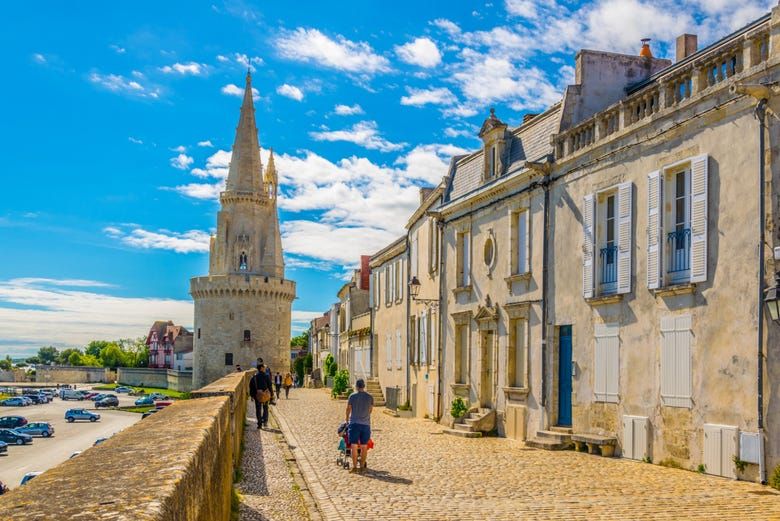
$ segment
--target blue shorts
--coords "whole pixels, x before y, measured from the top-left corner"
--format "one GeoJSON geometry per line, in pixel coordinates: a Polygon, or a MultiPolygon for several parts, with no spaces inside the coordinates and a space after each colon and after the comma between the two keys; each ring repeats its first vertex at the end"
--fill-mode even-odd
{"type": "Polygon", "coordinates": [[[367,445],[371,435],[371,430],[369,425],[350,423],[348,429],[348,437],[350,444],[367,445]]]}

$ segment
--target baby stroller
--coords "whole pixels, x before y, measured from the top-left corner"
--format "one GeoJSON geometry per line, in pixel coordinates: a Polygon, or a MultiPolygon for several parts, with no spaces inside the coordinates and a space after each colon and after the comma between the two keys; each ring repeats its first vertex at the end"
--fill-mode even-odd
{"type": "MultiPolygon", "coordinates": [[[[338,427],[337,432],[340,438],[338,446],[338,454],[336,463],[346,469],[349,469],[352,456],[350,443],[348,437],[348,422],[342,422],[338,427]]],[[[373,448],[373,440],[369,440],[366,450],[373,448]]],[[[360,447],[356,445],[355,450],[358,451],[358,459],[360,459],[360,447]]]]}

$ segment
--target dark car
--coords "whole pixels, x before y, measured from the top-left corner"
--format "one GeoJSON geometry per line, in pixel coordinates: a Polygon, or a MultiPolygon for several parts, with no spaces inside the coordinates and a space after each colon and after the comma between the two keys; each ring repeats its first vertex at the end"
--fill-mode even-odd
{"type": "Polygon", "coordinates": [[[0,454],[7,454],[8,448],[8,446],[6,442],[0,441],[0,454]]]}
{"type": "Polygon", "coordinates": [[[27,434],[32,436],[37,435],[44,437],[51,437],[54,433],[54,427],[48,422],[32,422],[20,427],[16,428],[15,430],[20,433],[27,434]]]}
{"type": "Polygon", "coordinates": [[[160,409],[155,408],[147,411],[142,414],[142,419],[143,419],[156,413],[159,412],[160,409]]]}
{"type": "Polygon", "coordinates": [[[112,395],[108,395],[94,403],[96,408],[119,406],[119,401],[117,397],[112,395]]]}
{"type": "Polygon", "coordinates": [[[121,386],[115,388],[114,391],[118,393],[130,393],[134,390],[133,389],[128,387],[121,386]]]}
{"type": "Polygon", "coordinates": [[[21,445],[29,443],[32,443],[33,439],[30,435],[21,433],[13,429],[0,429],[0,440],[8,444],[12,444],[21,445]]]}
{"type": "Polygon", "coordinates": [[[154,400],[149,396],[145,396],[136,400],[135,403],[136,406],[145,406],[154,405],[154,400]]]}
{"type": "Polygon", "coordinates": [[[32,400],[32,403],[35,404],[47,403],[46,399],[37,394],[27,394],[22,397],[32,400]]]}
{"type": "Polygon", "coordinates": [[[25,400],[21,397],[13,397],[0,401],[0,406],[6,406],[21,407],[26,406],[25,400]]]}
{"type": "Polygon", "coordinates": [[[23,426],[27,424],[28,420],[21,416],[5,416],[0,418],[0,428],[11,428],[11,429],[23,426]]]}

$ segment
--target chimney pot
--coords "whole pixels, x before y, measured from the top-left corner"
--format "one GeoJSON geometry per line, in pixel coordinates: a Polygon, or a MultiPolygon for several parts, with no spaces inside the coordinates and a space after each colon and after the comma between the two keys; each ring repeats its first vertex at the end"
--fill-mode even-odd
{"type": "Polygon", "coordinates": [[[642,40],[641,38],[642,46],[639,55],[646,58],[653,58],[653,55],[651,51],[649,43],[652,40],[649,38],[643,38],[642,40]]]}
{"type": "Polygon", "coordinates": [[[679,62],[689,56],[697,52],[697,35],[693,34],[684,34],[677,37],[676,42],[676,62],[679,62]]]}

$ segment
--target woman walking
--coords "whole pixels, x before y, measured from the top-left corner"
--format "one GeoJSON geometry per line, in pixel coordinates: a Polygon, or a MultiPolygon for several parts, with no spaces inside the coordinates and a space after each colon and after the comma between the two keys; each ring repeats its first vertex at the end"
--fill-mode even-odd
{"type": "Polygon", "coordinates": [[[290,373],[289,372],[285,375],[283,385],[285,392],[285,398],[288,399],[289,397],[289,391],[290,389],[293,385],[293,379],[290,373]]]}

